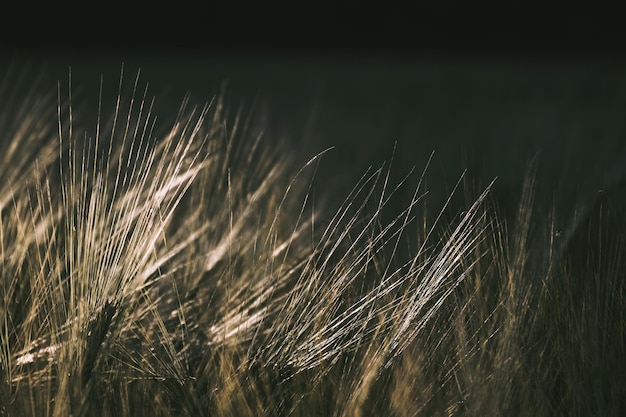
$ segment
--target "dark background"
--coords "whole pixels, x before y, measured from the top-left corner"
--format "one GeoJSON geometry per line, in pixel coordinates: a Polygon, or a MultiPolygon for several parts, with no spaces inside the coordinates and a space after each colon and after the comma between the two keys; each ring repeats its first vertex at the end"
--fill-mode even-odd
{"type": "MultiPolygon", "coordinates": [[[[422,171],[432,151],[436,152],[428,176],[433,201],[437,206],[466,167],[478,188],[498,176],[494,195],[505,205],[515,206],[528,165],[533,158],[539,158],[538,187],[547,201],[563,200],[566,205],[606,188],[619,188],[624,178],[625,155],[626,65],[623,26],[616,6],[600,2],[580,7],[574,3],[525,2],[456,4],[452,2],[401,4],[342,1],[301,3],[227,2],[194,4],[96,5],[39,7],[2,16],[3,67],[27,68],[30,73],[42,73],[54,93],[57,79],[66,84],[71,66],[73,85],[96,97],[102,74],[108,95],[115,96],[122,62],[128,81],[140,70],[164,113],[173,115],[187,90],[196,103],[204,103],[223,90],[229,106],[255,112],[268,125],[268,136],[282,138],[293,144],[292,152],[302,161],[331,146],[335,148],[324,157],[318,178],[331,189],[343,194],[369,166],[377,167],[390,159],[394,148],[393,178],[397,183],[413,166],[422,171]]],[[[413,192],[408,186],[404,200],[413,192]]]]}
{"type": "Polygon", "coordinates": [[[595,2],[519,1],[498,2],[494,1],[456,2],[446,0],[433,2],[401,2],[397,1],[369,2],[350,0],[303,2],[245,2],[239,1],[179,2],[145,4],[128,2],[46,4],[12,3],[13,9],[0,15],[3,44],[46,48],[50,46],[117,50],[121,47],[150,47],[154,50],[172,49],[182,53],[197,54],[200,50],[230,54],[249,52],[288,54],[298,51],[325,56],[333,53],[359,55],[378,49],[384,54],[449,53],[499,55],[529,54],[592,55],[622,53],[624,33],[619,3],[600,0],[595,2]]]}

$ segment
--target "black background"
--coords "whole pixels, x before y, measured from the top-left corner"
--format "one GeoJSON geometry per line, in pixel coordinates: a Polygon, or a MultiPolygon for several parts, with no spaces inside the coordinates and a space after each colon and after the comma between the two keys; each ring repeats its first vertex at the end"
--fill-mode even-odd
{"type": "Polygon", "coordinates": [[[302,161],[331,146],[336,148],[325,156],[320,178],[344,191],[370,166],[378,166],[391,157],[395,146],[395,181],[399,181],[412,167],[423,168],[432,151],[437,152],[430,171],[442,181],[429,183],[445,195],[464,168],[471,168],[484,183],[498,176],[497,192],[514,205],[529,162],[540,154],[544,164],[540,184],[553,201],[555,191],[579,195],[619,183],[624,178],[626,130],[623,120],[626,112],[626,33],[617,4],[595,2],[586,4],[546,2],[382,2],[372,3],[352,1],[271,3],[235,2],[126,4],[98,3],[34,5],[16,4],[17,9],[1,15],[2,62],[44,71],[54,91],[57,80],[66,81],[71,66],[73,85],[87,88],[96,96],[102,74],[114,96],[122,62],[127,75],[139,71],[171,115],[188,90],[197,102],[209,101],[226,85],[231,106],[252,109],[265,118],[270,134],[291,140],[302,161]]]}
{"type": "Polygon", "coordinates": [[[617,2],[537,2],[533,1],[483,2],[368,2],[343,0],[339,1],[293,2],[255,2],[227,1],[194,3],[176,2],[132,3],[28,4],[15,3],[12,11],[6,10],[1,17],[2,43],[7,46],[31,49],[61,48],[72,51],[87,49],[114,54],[125,48],[149,50],[153,53],[175,53],[196,55],[200,53],[249,54],[253,52],[286,56],[302,54],[337,55],[388,54],[410,56],[425,54],[475,54],[491,56],[528,56],[557,55],[562,57],[615,56],[623,54],[625,33],[617,2]]]}

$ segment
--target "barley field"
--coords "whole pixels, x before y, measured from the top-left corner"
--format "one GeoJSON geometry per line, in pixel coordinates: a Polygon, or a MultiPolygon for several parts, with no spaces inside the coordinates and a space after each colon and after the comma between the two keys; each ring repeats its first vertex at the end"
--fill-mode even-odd
{"type": "Polygon", "coordinates": [[[599,63],[441,59],[399,61],[348,59],[215,58],[175,59],[89,55],[6,58],[0,64],[0,416],[622,416],[626,409],[626,280],[626,66],[599,63]]]}

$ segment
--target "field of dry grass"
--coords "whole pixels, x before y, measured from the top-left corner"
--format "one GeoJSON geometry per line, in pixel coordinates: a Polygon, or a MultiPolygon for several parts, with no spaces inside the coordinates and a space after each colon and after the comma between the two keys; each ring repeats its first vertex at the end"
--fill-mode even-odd
{"type": "Polygon", "coordinates": [[[99,100],[81,100],[71,76],[50,87],[9,74],[0,85],[0,361],[0,416],[367,416],[621,416],[625,408],[622,376],[626,373],[625,188],[618,181],[567,206],[545,198],[544,159],[525,164],[523,176],[495,194],[498,178],[474,178],[474,171],[462,172],[441,191],[429,176],[439,154],[430,155],[422,166],[398,174],[393,161],[406,158],[401,144],[377,166],[359,172],[350,187],[325,195],[324,185],[333,186],[319,169],[335,150],[322,147],[301,161],[290,142],[277,137],[252,114],[238,109],[219,94],[205,106],[186,96],[176,113],[163,113],[142,75],[127,70],[102,80],[99,100]],[[398,207],[397,195],[409,197],[398,207]],[[445,197],[428,200],[429,192],[445,197]]]}

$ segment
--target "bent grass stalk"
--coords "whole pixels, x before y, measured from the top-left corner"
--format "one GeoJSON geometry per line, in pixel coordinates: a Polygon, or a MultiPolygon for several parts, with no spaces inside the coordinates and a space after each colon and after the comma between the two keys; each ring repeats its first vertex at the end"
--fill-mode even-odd
{"type": "MultiPolygon", "coordinates": [[[[128,89],[122,72],[111,119],[103,117],[102,83],[95,129],[81,129],[75,118],[71,94],[58,89],[56,135],[49,101],[29,92],[13,120],[2,111],[0,141],[7,150],[0,166],[0,280],[0,415],[84,416],[137,415],[251,416],[268,415],[553,415],[582,415],[580,410],[600,410],[609,416],[619,403],[600,392],[582,408],[578,401],[577,368],[568,371],[564,361],[577,358],[578,350],[568,349],[562,358],[557,351],[582,338],[600,321],[622,342],[594,344],[596,350],[613,359],[624,342],[624,326],[618,317],[624,306],[624,285],[617,279],[622,264],[616,250],[610,270],[601,265],[586,265],[607,275],[608,284],[598,278],[594,306],[611,306],[617,313],[592,311],[580,320],[577,296],[588,297],[590,292],[563,291],[562,277],[571,275],[566,244],[556,250],[553,233],[545,244],[533,230],[532,175],[527,182],[513,232],[489,208],[491,182],[449,224],[443,221],[464,178],[460,179],[433,224],[417,221],[425,195],[421,176],[410,203],[389,222],[382,221],[392,196],[404,183],[390,184],[389,167],[369,170],[333,212],[326,202],[315,201],[312,180],[323,151],[298,168],[285,151],[278,152],[249,121],[229,114],[221,96],[205,107],[192,107],[187,96],[172,123],[157,123],[147,87],[142,88],[138,74],[130,88],[130,99],[122,99],[128,89]],[[409,259],[398,255],[408,235],[420,237],[409,259]],[[578,334],[559,331],[555,320],[565,317],[578,334]],[[558,306],[553,301],[561,297],[571,297],[558,306]]],[[[5,83],[0,93],[12,105],[18,98],[5,83]]],[[[607,370],[600,359],[594,369],[607,370]]]]}

